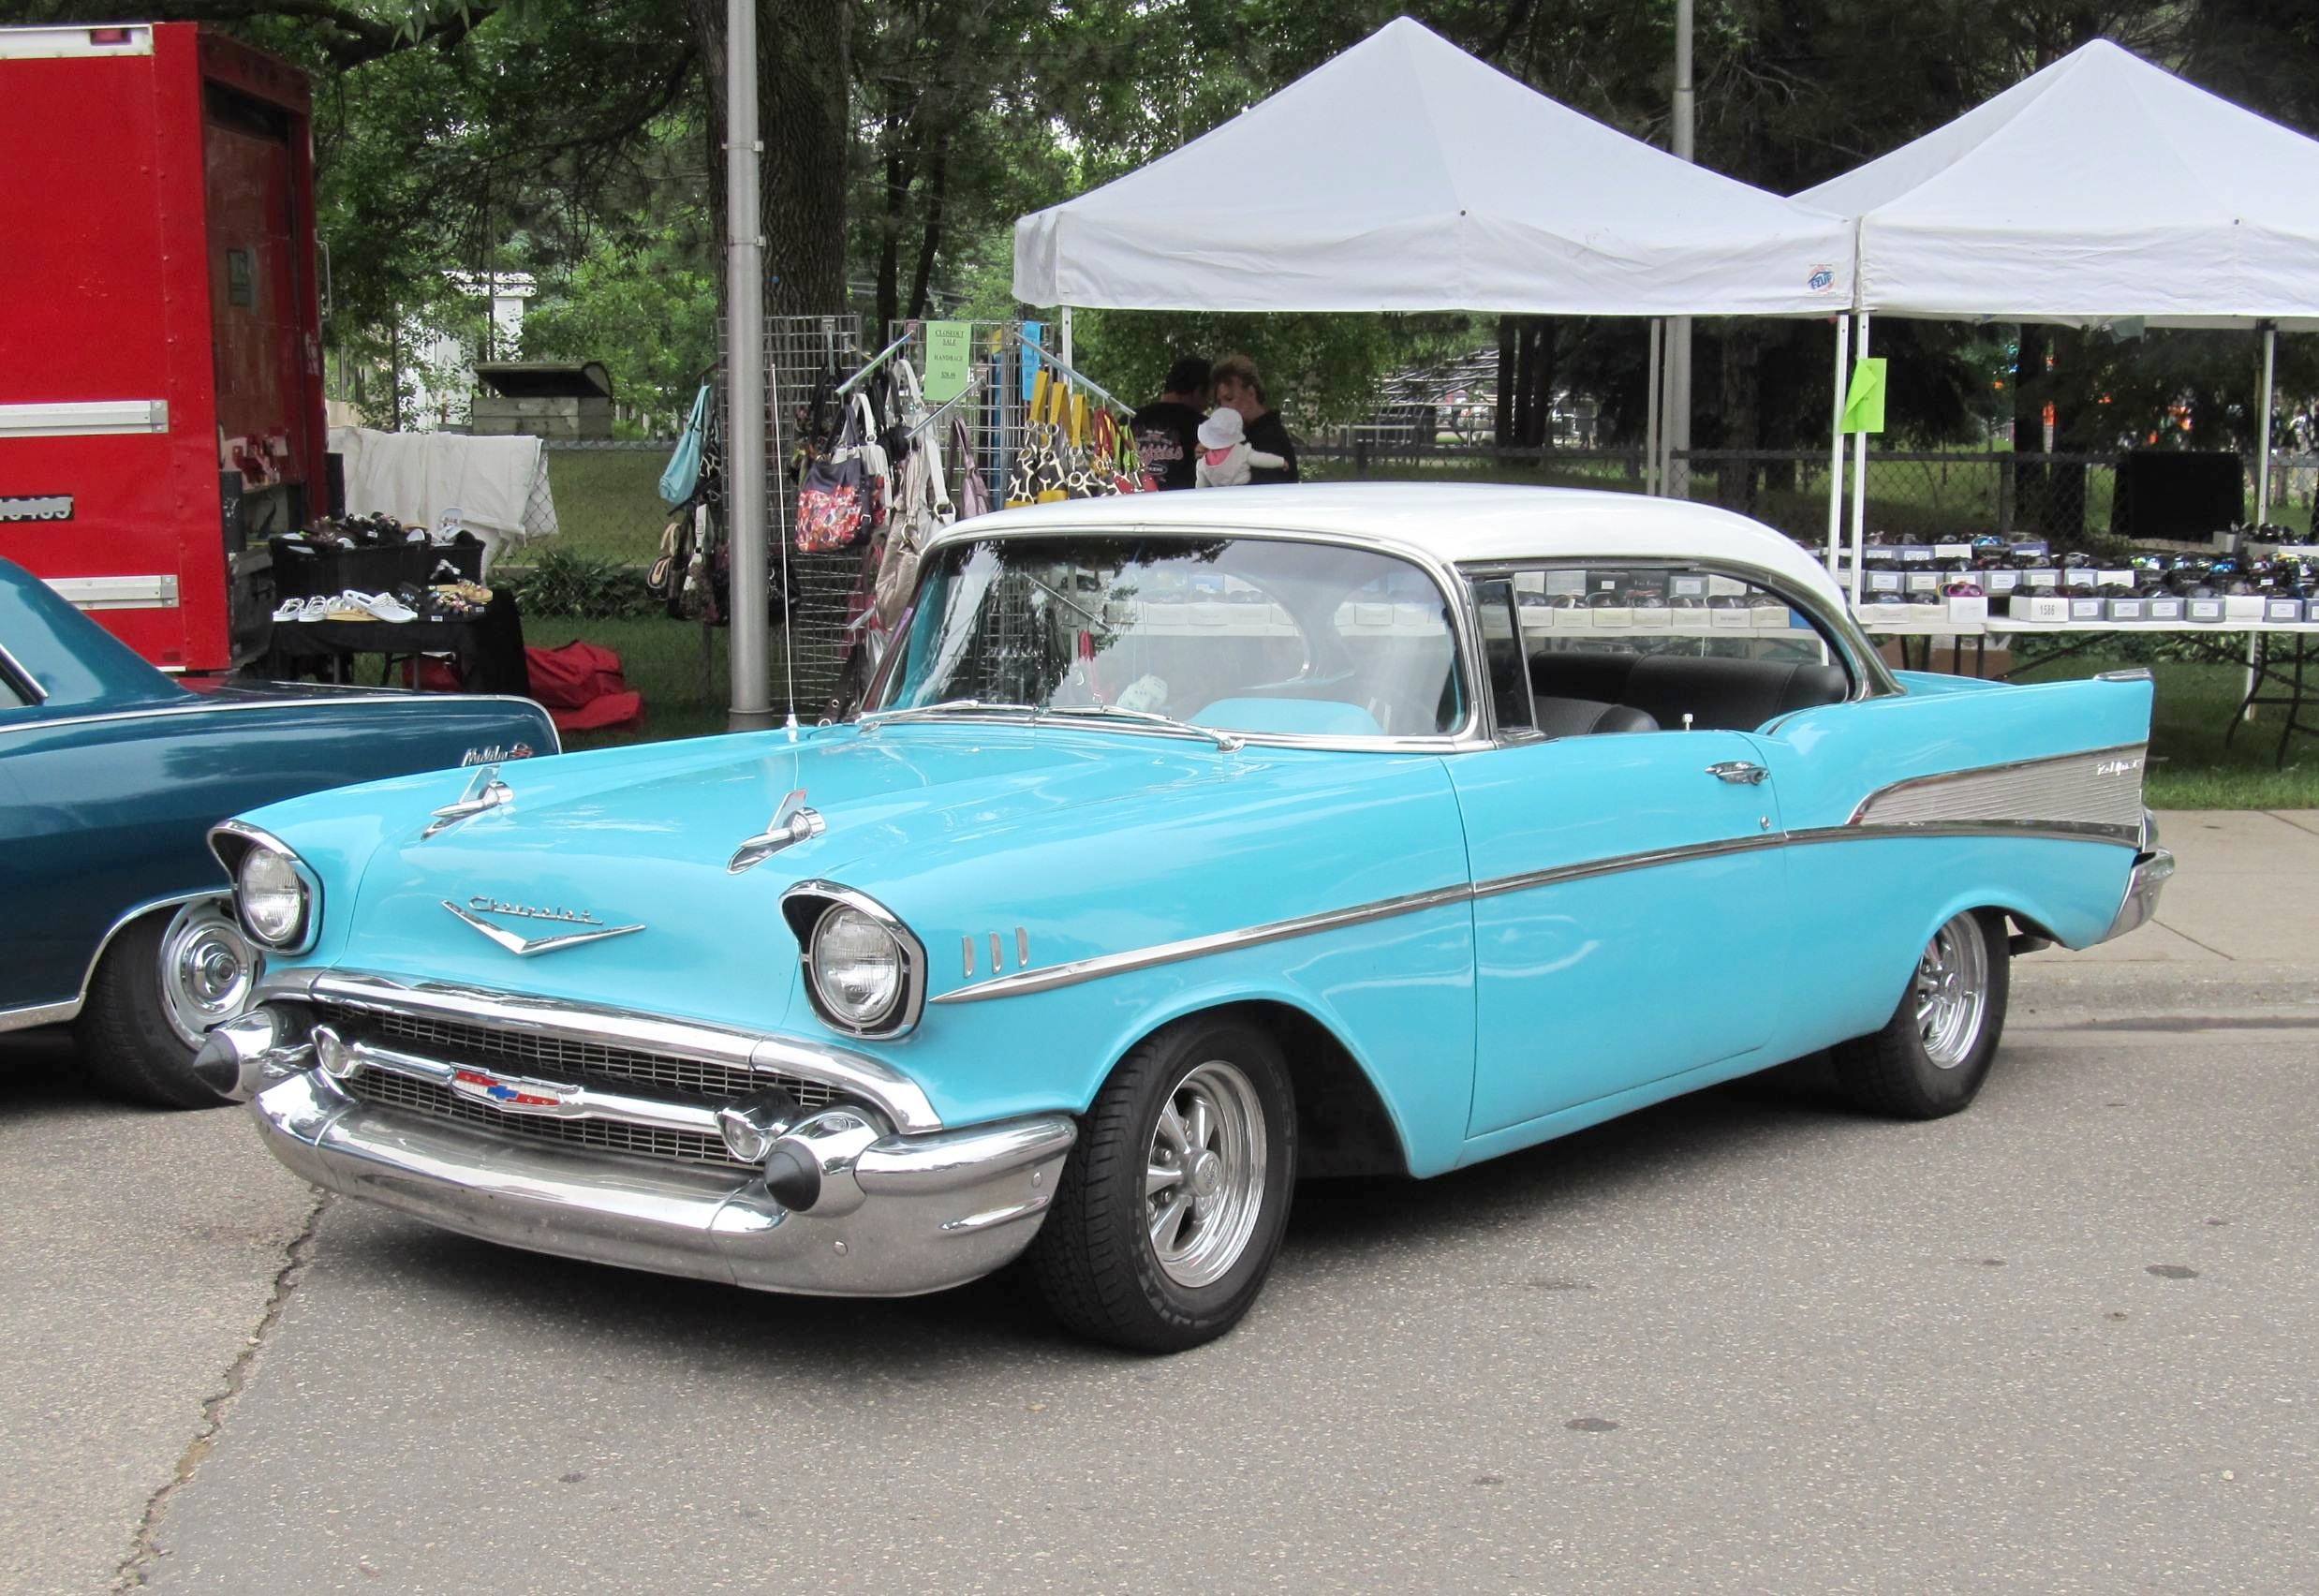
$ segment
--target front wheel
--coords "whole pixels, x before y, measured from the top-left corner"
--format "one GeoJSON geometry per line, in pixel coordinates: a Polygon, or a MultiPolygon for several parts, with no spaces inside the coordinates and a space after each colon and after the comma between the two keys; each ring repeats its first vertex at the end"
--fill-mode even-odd
{"type": "Polygon", "coordinates": [[[1183,1351],[1223,1335],[1248,1310],[1263,1285],[1283,1234],[1293,1183],[1296,1147],[1292,1087],[1278,1047],[1268,1034],[1241,1021],[1195,1017],[1161,1030],[1130,1051],[1099,1094],[1058,1183],[1055,1201],[1029,1254],[1034,1276],[1058,1319],[1085,1336],[1133,1350],[1157,1352],[1183,1351]]]}
{"type": "Polygon", "coordinates": [[[1990,910],[1971,910],[1944,922],[1921,953],[1914,972],[1892,1017],[1879,1032],[1841,1044],[1831,1051],[1839,1086],[1860,1107],[1899,1117],[1929,1119],[1959,1112],[1974,1100],[1992,1065],[2004,1021],[2009,987],[2009,949],[2003,915],[1990,910]]]}
{"type": "Polygon", "coordinates": [[[246,1009],[258,969],[258,957],[223,899],[206,899],[147,916],[115,934],[95,973],[75,1034],[82,1068],[94,1082],[111,1095],[156,1106],[185,1109],[216,1106],[220,1098],[192,1073],[192,1065],[208,1030],[246,1009]]]}

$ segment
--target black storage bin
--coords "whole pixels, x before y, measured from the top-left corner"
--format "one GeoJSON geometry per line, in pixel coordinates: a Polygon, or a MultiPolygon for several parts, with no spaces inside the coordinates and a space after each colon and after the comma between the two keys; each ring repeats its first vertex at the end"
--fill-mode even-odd
{"type": "Polygon", "coordinates": [[[424,567],[417,579],[430,585],[459,580],[480,584],[486,546],[480,539],[470,542],[430,546],[425,552],[424,567]],[[440,569],[446,563],[458,572],[456,579],[440,569]]]}
{"type": "Polygon", "coordinates": [[[432,549],[425,543],[394,543],[347,548],[332,544],[313,544],[274,538],[270,544],[278,596],[286,598],[334,595],[348,589],[368,593],[389,592],[401,584],[421,581],[433,567],[432,549]]]}

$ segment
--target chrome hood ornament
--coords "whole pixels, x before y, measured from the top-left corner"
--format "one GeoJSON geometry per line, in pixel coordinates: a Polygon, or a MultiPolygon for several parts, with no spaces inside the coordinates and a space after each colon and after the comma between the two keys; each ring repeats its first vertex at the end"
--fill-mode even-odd
{"type": "Polygon", "coordinates": [[[778,805],[767,830],[742,842],[727,864],[729,873],[738,875],[785,849],[823,834],[827,823],[817,811],[805,805],[805,791],[801,789],[789,792],[778,805]]]}
{"type": "Polygon", "coordinates": [[[556,908],[539,908],[504,902],[483,895],[475,895],[464,907],[445,899],[441,907],[505,950],[524,958],[645,930],[643,923],[609,927],[588,911],[556,908]],[[486,914],[570,925],[582,928],[559,934],[527,938],[482,917],[486,914]]]}
{"type": "Polygon", "coordinates": [[[467,819],[510,802],[516,794],[498,776],[499,764],[495,762],[477,769],[461,799],[433,811],[431,823],[421,833],[421,840],[430,838],[467,819]]]}

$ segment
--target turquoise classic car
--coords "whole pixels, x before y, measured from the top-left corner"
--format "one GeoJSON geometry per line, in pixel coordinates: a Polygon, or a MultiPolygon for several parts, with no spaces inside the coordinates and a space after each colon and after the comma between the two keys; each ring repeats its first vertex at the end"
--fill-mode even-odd
{"type": "Polygon", "coordinates": [[[529,701],[241,681],[184,684],[155,669],[29,572],[0,560],[0,1032],[72,1023],[81,1068],[109,1092],[153,1106],[214,1107],[216,1101],[191,1068],[207,1028],[243,1011],[261,962],[228,904],[229,884],[203,843],[212,825],[241,809],[341,783],[556,751],[556,733],[545,712],[529,701]]]}
{"type": "Polygon", "coordinates": [[[1887,670],[1817,564],[1779,533],[1702,505],[1547,490],[1366,485],[1220,491],[1056,505],[962,523],[937,539],[863,711],[844,722],[408,778],[273,805],[214,833],[248,934],[269,949],[258,1009],[214,1034],[200,1069],[302,1175],[456,1231],[539,1250],[783,1292],[902,1294],[948,1288],[1024,1256],[1062,1321],[1091,1337],[1155,1352],[1193,1346],[1235,1323],[1262,1288],[1300,1175],[1435,1175],[1823,1049],[1862,1105],[1908,1118],[1948,1115],[1972,1101],[1998,1049],[2011,955],[2049,942],[2085,948],[2141,923],[2170,869],[2141,801],[2153,688],[2146,673],[2013,687],[1887,670]]]}

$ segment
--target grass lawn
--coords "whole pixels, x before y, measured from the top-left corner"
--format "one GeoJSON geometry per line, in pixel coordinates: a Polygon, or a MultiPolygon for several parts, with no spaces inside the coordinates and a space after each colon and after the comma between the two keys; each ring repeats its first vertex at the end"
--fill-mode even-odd
{"type": "MultiPolygon", "coordinates": [[[[2164,808],[2319,808],[2319,740],[2297,738],[2283,770],[2273,766],[2282,710],[2265,709],[2225,746],[2224,736],[2242,694],[2242,670],[2225,665],[2160,663],[2148,792],[2153,806],[2164,808]]],[[[716,733],[725,731],[729,698],[726,631],[712,632],[704,689],[701,627],[664,619],[583,621],[535,616],[525,624],[530,643],[552,646],[580,636],[621,654],[629,684],[644,695],[647,718],[640,728],[572,734],[573,750],[716,733]]],[[[2082,656],[2022,672],[2023,681],[2082,679],[2122,661],[2082,656]]],[[[781,636],[775,631],[770,642],[777,685],[781,665],[781,636]]]]}
{"type": "Polygon", "coordinates": [[[657,490],[668,456],[659,450],[551,450],[547,451],[549,478],[560,529],[554,540],[534,546],[621,564],[649,564],[657,554],[659,535],[670,515],[657,490]]]}

